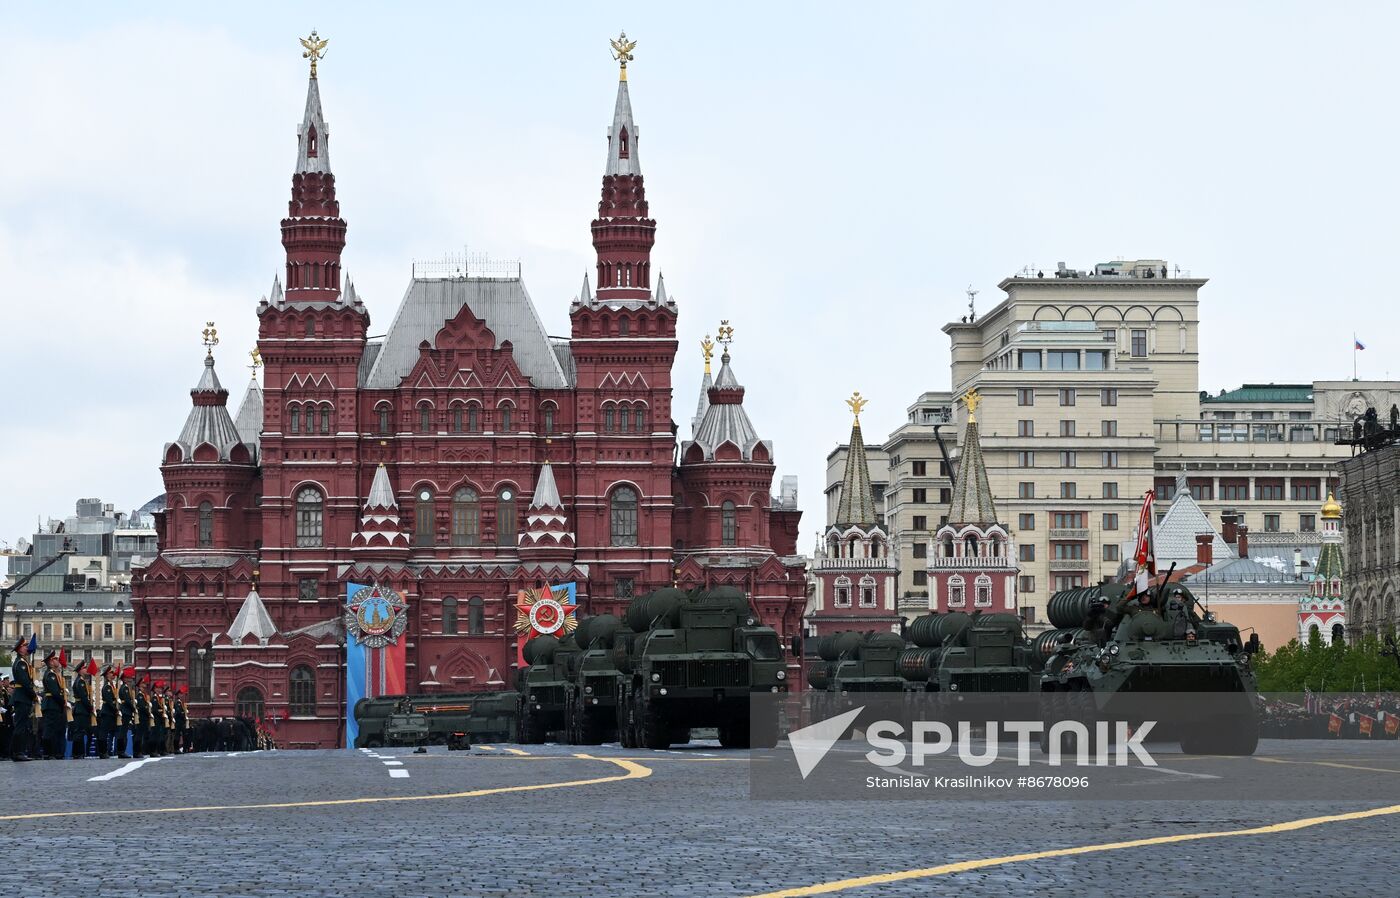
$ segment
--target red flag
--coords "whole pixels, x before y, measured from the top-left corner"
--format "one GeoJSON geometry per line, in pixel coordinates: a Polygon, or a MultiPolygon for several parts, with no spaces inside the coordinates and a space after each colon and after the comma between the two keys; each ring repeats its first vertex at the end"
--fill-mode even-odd
{"type": "Polygon", "coordinates": [[[1367,715],[1361,715],[1359,722],[1359,730],[1361,735],[1369,737],[1372,735],[1373,726],[1375,719],[1367,715]]]}
{"type": "Polygon", "coordinates": [[[86,674],[89,676],[93,676],[97,675],[99,669],[95,658],[90,658],[86,670],[86,674]]]}
{"type": "Polygon", "coordinates": [[[58,655],[58,660],[60,668],[66,668],[68,665],[66,650],[60,648],[58,655]]]}
{"type": "Polygon", "coordinates": [[[1342,720],[1337,714],[1331,714],[1329,719],[1328,728],[1329,735],[1339,735],[1342,724],[1342,720]]]}
{"type": "Polygon", "coordinates": [[[1387,735],[1394,736],[1400,731],[1400,717],[1393,715],[1388,715],[1385,720],[1384,728],[1387,735]]]}
{"type": "Polygon", "coordinates": [[[1153,537],[1153,505],[1156,493],[1149,489],[1145,494],[1141,509],[1135,538],[1136,542],[1134,554],[1135,567],[1131,576],[1137,593],[1145,593],[1149,587],[1151,579],[1157,572],[1155,561],[1155,549],[1153,537]]]}

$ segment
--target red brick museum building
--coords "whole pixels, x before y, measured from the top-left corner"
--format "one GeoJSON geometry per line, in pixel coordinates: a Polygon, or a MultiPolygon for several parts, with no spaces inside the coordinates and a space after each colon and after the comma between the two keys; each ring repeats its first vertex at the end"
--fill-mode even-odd
{"type": "Polygon", "coordinates": [[[608,138],[600,204],[591,228],[597,270],[570,305],[571,337],[549,337],[520,278],[449,270],[439,277],[416,272],[383,337],[370,340],[370,312],[340,270],[348,225],[337,200],[330,141],[313,66],[287,215],[280,223],[286,270],[256,307],[264,384],[251,383],[235,415],[208,354],[185,425],[162,457],[166,510],[158,515],[160,556],[133,577],[137,669],[189,687],[192,716],[248,715],[278,720],[277,741],[286,746],[331,747],[343,740],[343,618],[347,583],[379,583],[400,591],[408,602],[407,679],[411,693],[510,689],[516,662],[516,591],[576,581],[581,614],[616,612],[634,595],[663,586],[737,585],[786,640],[800,633],[805,594],[795,494],[773,497],[774,455],[749,419],[726,343],[714,380],[707,374],[689,440],[674,423],[672,383],[678,307],[652,266],[656,225],[648,206],[624,63],[608,138]]]}

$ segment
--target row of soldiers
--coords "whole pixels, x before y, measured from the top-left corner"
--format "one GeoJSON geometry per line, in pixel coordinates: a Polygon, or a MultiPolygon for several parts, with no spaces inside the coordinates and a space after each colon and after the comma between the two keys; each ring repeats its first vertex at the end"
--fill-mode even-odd
{"type": "Polygon", "coordinates": [[[30,656],[32,644],[22,639],[15,645],[11,681],[0,684],[0,745],[7,744],[12,761],[33,761],[32,746],[38,728],[42,759],[62,759],[71,741],[73,759],[84,759],[94,752],[100,758],[135,758],[192,751],[193,743],[184,689],[176,691],[163,682],[144,677],[136,681],[134,668],[104,667],[100,687],[91,682],[97,671],[95,661],[77,661],[71,680],[67,679],[60,653],[50,652],[43,658],[43,671],[38,680],[30,656]]]}

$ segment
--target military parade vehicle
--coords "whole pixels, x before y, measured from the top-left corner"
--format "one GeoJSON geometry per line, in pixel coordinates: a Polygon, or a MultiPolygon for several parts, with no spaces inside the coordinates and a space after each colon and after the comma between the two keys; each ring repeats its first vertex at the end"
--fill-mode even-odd
{"type": "Polygon", "coordinates": [[[518,674],[520,705],[518,735],[521,743],[541,744],[555,734],[567,741],[568,721],[573,705],[577,664],[581,653],[572,635],[561,638],[550,635],[539,635],[527,641],[521,651],[528,667],[518,674]]]}
{"type": "Polygon", "coordinates": [[[1093,722],[1109,718],[1154,720],[1154,735],[1175,738],[1187,753],[1251,755],[1258,744],[1257,687],[1250,656],[1258,649],[1257,637],[1243,643],[1237,628],[1205,612],[1185,585],[1171,581],[1170,572],[1156,584],[1140,591],[1129,583],[1111,583],[1059,592],[1051,597],[1046,611],[1055,629],[1038,637],[1035,644],[1048,654],[1041,680],[1042,711],[1047,732],[1041,736],[1042,749],[1049,750],[1048,726],[1063,719],[1081,721],[1094,734],[1093,722]]]}
{"type": "Polygon", "coordinates": [[[391,746],[418,746],[426,744],[429,740],[429,728],[427,715],[421,712],[403,710],[389,714],[385,719],[383,734],[385,744],[391,746]]]}
{"type": "Polygon", "coordinates": [[[607,614],[587,618],[580,622],[573,635],[581,653],[577,666],[576,687],[573,691],[573,700],[568,717],[568,741],[572,744],[593,745],[616,740],[618,736],[617,697],[619,689],[619,674],[613,652],[621,622],[615,615],[607,614]]]}
{"type": "Polygon", "coordinates": [[[937,719],[981,721],[1022,717],[1036,712],[1039,662],[1016,614],[973,612],[930,613],[914,619],[906,631],[913,646],[899,656],[899,672],[908,684],[911,702],[910,715],[930,714],[937,719]],[[932,694],[932,699],[915,697],[932,694]]]}
{"type": "Polygon", "coordinates": [[[437,694],[412,696],[399,695],[360,699],[353,712],[360,730],[354,747],[378,748],[391,743],[386,730],[389,716],[402,710],[406,713],[421,713],[426,717],[427,733],[421,744],[445,744],[455,747],[463,747],[472,743],[515,741],[518,693],[511,691],[437,694]]]}
{"type": "Polygon", "coordinates": [[[723,747],[771,747],[777,740],[777,716],[766,719],[760,732],[750,730],[750,697],[756,693],[782,694],[787,690],[785,661],[776,630],[761,623],[743,591],[725,586],[692,594],[668,587],[634,599],[623,616],[628,634],[615,638],[613,653],[618,671],[617,724],[623,746],[660,749],[688,741],[694,728],[716,728],[723,747]]]}

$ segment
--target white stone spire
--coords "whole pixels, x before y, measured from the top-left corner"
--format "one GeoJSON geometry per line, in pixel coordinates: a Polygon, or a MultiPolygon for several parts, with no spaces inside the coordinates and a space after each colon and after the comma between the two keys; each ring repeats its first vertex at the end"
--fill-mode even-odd
{"type": "Polygon", "coordinates": [[[373,510],[392,510],[397,512],[398,508],[390,482],[386,466],[381,462],[375,472],[368,498],[365,507],[366,511],[373,510]]]}
{"type": "Polygon", "coordinates": [[[541,509],[563,509],[562,501],[550,463],[546,461],[542,466],[539,478],[536,484],[530,510],[541,509]]]}
{"type": "Polygon", "coordinates": [[[633,119],[627,82],[625,78],[619,82],[613,122],[609,130],[606,175],[641,175],[639,159],[639,131],[633,119]]]}
{"type": "Polygon", "coordinates": [[[241,644],[248,635],[256,636],[263,645],[277,633],[277,629],[257,591],[253,589],[248,594],[233,623],[227,632],[230,639],[235,645],[241,644]]]}

